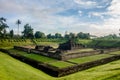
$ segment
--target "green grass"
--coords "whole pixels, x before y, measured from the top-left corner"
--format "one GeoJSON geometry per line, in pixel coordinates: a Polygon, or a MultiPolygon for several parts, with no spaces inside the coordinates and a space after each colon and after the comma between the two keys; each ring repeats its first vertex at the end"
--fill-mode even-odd
{"type": "Polygon", "coordinates": [[[104,58],[113,56],[114,55],[106,54],[99,54],[101,55],[96,55],[84,57],[72,59],[68,60],[68,61],[80,64],[87,62],[89,62],[97,60],[104,58]]]}
{"type": "Polygon", "coordinates": [[[80,52],[86,52],[93,51],[95,50],[91,48],[88,48],[84,49],[79,49],[70,51],[65,54],[76,53],[80,53],[78,52],[82,53],[80,52]]]}
{"type": "Polygon", "coordinates": [[[67,62],[61,61],[59,61],[55,59],[43,56],[32,53],[29,54],[26,52],[21,51],[13,49],[9,49],[9,51],[15,54],[19,54],[25,57],[38,61],[50,64],[50,65],[60,68],[69,67],[67,66],[72,66],[73,64],[67,62]]]}
{"type": "Polygon", "coordinates": [[[79,39],[78,42],[79,43],[86,45],[90,43],[91,42],[93,41],[89,39],[79,39]]]}
{"type": "Polygon", "coordinates": [[[12,48],[14,46],[19,46],[28,45],[32,45],[34,44],[30,41],[32,40],[27,39],[24,41],[20,41],[23,39],[18,40],[20,39],[16,40],[18,39],[2,39],[2,42],[0,39],[0,48],[12,48]]]}
{"type": "MultiPolygon", "coordinates": [[[[1,52],[0,53],[0,80],[120,80],[120,60],[111,62],[107,64],[91,68],[87,70],[81,71],[78,72],[64,77],[58,78],[56,78],[52,77],[45,73],[40,70],[36,69],[32,67],[31,66],[19,61],[20,60],[17,60],[1,52]]],[[[0,42],[0,48],[9,48],[14,46],[15,45],[30,45],[28,44],[32,45],[33,43],[32,44],[29,40],[26,42],[10,42],[10,43],[7,41],[0,42]]],[[[112,52],[111,54],[120,54],[120,51],[116,52],[112,52]]],[[[83,44],[85,44],[89,43],[89,41],[87,42],[88,41],[84,42],[83,40],[83,44]]],[[[60,64],[61,65],[63,66],[65,64],[60,64]]],[[[119,46],[119,44],[115,44],[118,46],[119,46]]],[[[57,63],[52,62],[55,64],[57,63]]],[[[59,63],[57,64],[58,65],[59,65],[59,63]]],[[[49,42],[48,44],[50,44],[49,42]]],[[[42,61],[44,61],[43,59],[42,61]]],[[[46,58],[45,59],[46,61],[46,58]]]]}
{"type": "Polygon", "coordinates": [[[101,39],[97,39],[92,41],[89,43],[89,46],[94,46],[102,48],[104,47],[108,48],[106,47],[110,48],[113,48],[120,47],[120,40],[107,40],[101,39]]]}
{"type": "MultiPolygon", "coordinates": [[[[33,45],[35,44],[29,39],[0,39],[0,48],[6,48],[4,47],[10,48],[14,46],[18,46],[29,45],[33,45]]],[[[51,46],[55,48],[57,48],[60,43],[63,43],[67,41],[64,39],[32,39],[36,42],[35,43],[37,43],[37,45],[46,45],[51,46]]]]}
{"type": "Polygon", "coordinates": [[[120,55],[120,51],[114,51],[116,52],[112,52],[109,54],[120,55]]]}
{"type": "Polygon", "coordinates": [[[26,52],[21,51],[13,49],[9,49],[9,51],[15,54],[19,54],[25,57],[35,60],[42,62],[47,63],[55,61],[58,61],[55,59],[51,58],[39,55],[32,53],[29,54],[26,52]]]}
{"type": "Polygon", "coordinates": [[[38,70],[30,66],[15,59],[1,52],[0,53],[0,80],[47,80],[47,78],[51,77],[47,75],[41,71],[38,70]]]}
{"type": "Polygon", "coordinates": [[[78,72],[64,77],[59,78],[55,78],[48,75],[40,70],[34,68],[28,65],[13,58],[1,52],[0,53],[0,80],[120,80],[120,60],[111,62],[107,64],[91,68],[87,70],[81,71],[78,72]]]}
{"type": "Polygon", "coordinates": [[[52,42],[37,42],[37,45],[40,45],[51,46],[54,48],[58,48],[59,44],[60,43],[52,42]]]}
{"type": "Polygon", "coordinates": [[[51,65],[59,68],[63,68],[71,66],[75,65],[74,64],[62,61],[58,61],[56,62],[48,63],[51,65]]]}

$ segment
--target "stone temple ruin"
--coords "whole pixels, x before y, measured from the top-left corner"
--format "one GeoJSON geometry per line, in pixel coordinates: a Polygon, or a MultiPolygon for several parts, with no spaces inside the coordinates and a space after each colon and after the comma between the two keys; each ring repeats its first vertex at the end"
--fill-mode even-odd
{"type": "Polygon", "coordinates": [[[73,43],[75,42],[72,40],[70,40],[65,43],[59,45],[58,49],[63,50],[71,50],[84,48],[84,45],[80,44],[73,43]]]}
{"type": "Polygon", "coordinates": [[[38,45],[35,46],[35,48],[30,48],[32,49],[18,46],[14,46],[15,49],[26,51],[29,53],[33,53],[38,54],[49,57],[61,60],[67,60],[72,58],[76,58],[86,56],[97,54],[100,54],[102,52],[99,50],[94,50],[94,49],[90,51],[82,51],[82,52],[78,50],[86,49],[86,47],[84,45],[75,43],[73,40],[68,40],[66,43],[60,44],[58,48],[56,49],[50,46],[38,45]]]}
{"type": "Polygon", "coordinates": [[[27,46],[14,46],[14,50],[15,49],[27,52],[28,54],[28,55],[32,53],[45,56],[57,59],[59,60],[57,61],[64,62],[72,63],[73,65],[63,68],[60,68],[55,66],[48,63],[40,62],[36,60],[28,58],[24,56],[14,54],[4,50],[2,51],[6,52],[12,56],[35,67],[44,71],[47,73],[56,77],[60,77],[63,76],[76,72],[90,68],[94,66],[100,65],[103,64],[116,60],[120,59],[120,55],[116,55],[111,57],[112,56],[105,58],[89,62],[81,63],[83,64],[79,63],[76,63],[69,61],[69,59],[76,58],[80,57],[93,55],[98,54],[107,53],[113,51],[119,50],[119,48],[117,49],[104,49],[104,52],[99,49],[86,48],[84,45],[80,44],[76,44],[74,41],[70,40],[65,43],[61,44],[60,44],[58,48],[56,49],[50,46],[39,45],[33,46],[35,47],[27,46]],[[89,51],[87,50],[90,49],[89,51]],[[62,60],[64,61],[61,61],[62,60]]]}

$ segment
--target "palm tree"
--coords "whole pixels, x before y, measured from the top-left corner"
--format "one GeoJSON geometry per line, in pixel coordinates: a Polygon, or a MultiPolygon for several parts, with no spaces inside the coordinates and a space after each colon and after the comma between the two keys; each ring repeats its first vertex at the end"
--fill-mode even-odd
{"type": "Polygon", "coordinates": [[[22,22],[18,19],[16,22],[16,23],[18,26],[18,37],[19,35],[19,26],[21,23],[22,22]]]}

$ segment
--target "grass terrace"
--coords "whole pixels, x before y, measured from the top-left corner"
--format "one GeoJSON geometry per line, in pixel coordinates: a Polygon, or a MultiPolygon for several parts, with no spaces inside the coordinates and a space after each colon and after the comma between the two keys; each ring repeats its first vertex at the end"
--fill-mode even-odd
{"type": "Polygon", "coordinates": [[[13,49],[9,49],[9,51],[15,54],[19,54],[25,57],[38,61],[46,63],[57,61],[56,59],[51,58],[40,55],[32,53],[29,54],[26,52],[13,49]]]}
{"type": "Polygon", "coordinates": [[[47,63],[53,66],[60,68],[64,68],[70,66],[72,66],[74,64],[62,61],[59,61],[55,59],[43,56],[37,54],[31,53],[29,54],[26,52],[13,49],[9,49],[9,51],[15,54],[19,54],[25,57],[38,61],[45,63],[47,63]]]}
{"type": "Polygon", "coordinates": [[[100,55],[96,55],[84,57],[72,59],[68,60],[69,61],[75,63],[80,64],[93,61],[105,58],[113,56],[114,55],[106,54],[98,54],[100,55]]]}
{"type": "Polygon", "coordinates": [[[120,80],[120,60],[111,62],[103,65],[91,68],[87,70],[81,71],[67,76],[59,78],[52,77],[45,73],[40,70],[34,68],[29,65],[22,62],[18,60],[13,58],[8,55],[1,52],[0,53],[0,80],[120,80]]]}
{"type": "Polygon", "coordinates": [[[110,54],[116,55],[120,55],[120,51],[117,51],[109,53],[110,54]]]}
{"type": "Polygon", "coordinates": [[[70,67],[68,66],[73,66],[74,64],[67,62],[62,61],[59,61],[55,62],[47,63],[49,64],[56,67],[61,68],[70,67]]]}
{"type": "Polygon", "coordinates": [[[79,49],[70,51],[65,54],[75,53],[79,53],[84,52],[94,51],[95,50],[91,48],[87,48],[85,49],[79,49]]]}
{"type": "Polygon", "coordinates": [[[33,44],[30,39],[0,39],[0,48],[12,48],[14,46],[22,46],[29,45],[33,45],[33,44]]]}
{"type": "Polygon", "coordinates": [[[59,44],[54,42],[37,42],[37,45],[40,45],[51,46],[54,48],[58,48],[59,44]]]}
{"type": "Polygon", "coordinates": [[[46,45],[44,46],[48,45],[46,46],[51,46],[55,48],[58,48],[59,44],[62,43],[66,42],[68,40],[64,39],[48,39],[44,38],[46,39],[42,38],[44,39],[33,39],[36,44],[39,45],[46,45]]]}

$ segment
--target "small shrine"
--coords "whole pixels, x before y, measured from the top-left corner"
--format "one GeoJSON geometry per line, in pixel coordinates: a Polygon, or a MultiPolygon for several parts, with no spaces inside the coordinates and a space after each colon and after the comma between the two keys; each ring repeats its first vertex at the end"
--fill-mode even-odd
{"type": "Polygon", "coordinates": [[[84,45],[75,43],[71,38],[70,40],[69,40],[65,43],[59,45],[58,49],[63,50],[71,50],[84,48],[84,45]]]}

